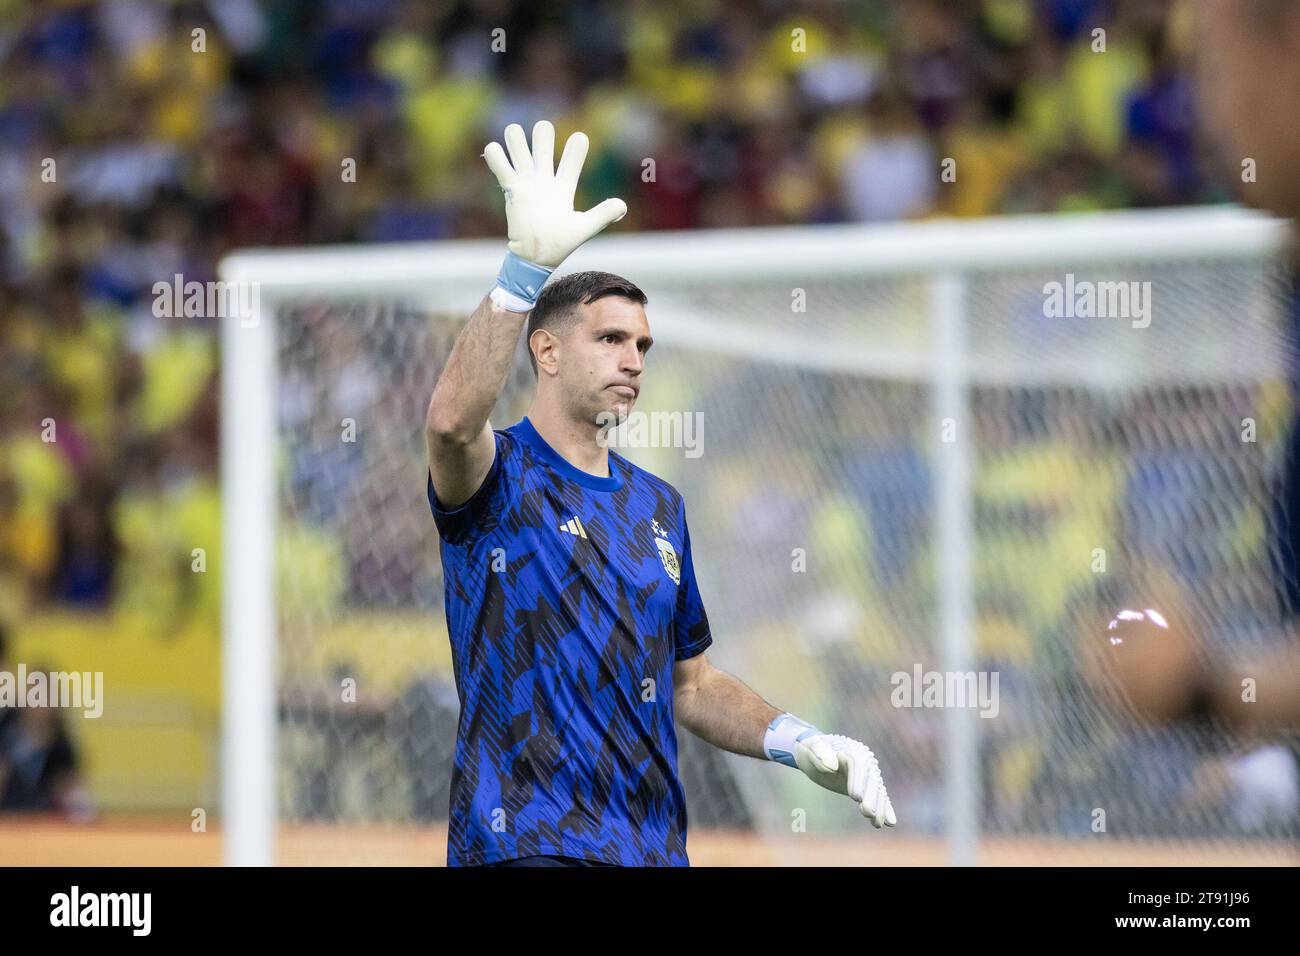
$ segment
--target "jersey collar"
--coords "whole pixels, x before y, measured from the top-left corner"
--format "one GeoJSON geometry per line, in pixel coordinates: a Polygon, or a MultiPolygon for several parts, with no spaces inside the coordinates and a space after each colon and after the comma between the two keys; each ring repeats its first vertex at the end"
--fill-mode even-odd
{"type": "Polygon", "coordinates": [[[534,452],[563,477],[593,490],[610,492],[619,490],[623,483],[622,474],[615,464],[615,456],[611,453],[608,457],[610,476],[604,477],[593,475],[579,469],[564,458],[547,443],[537,431],[526,415],[511,429],[527,442],[534,452]]]}

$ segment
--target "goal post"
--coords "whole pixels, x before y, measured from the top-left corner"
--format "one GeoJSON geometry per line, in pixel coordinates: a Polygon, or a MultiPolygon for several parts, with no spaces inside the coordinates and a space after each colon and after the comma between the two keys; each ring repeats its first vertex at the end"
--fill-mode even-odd
{"type": "MultiPolygon", "coordinates": [[[[605,236],[577,250],[560,272],[597,269],[625,276],[643,288],[657,348],[645,378],[668,378],[659,405],[701,410],[709,426],[705,476],[686,459],[669,477],[685,494],[718,659],[779,705],[876,746],[890,785],[888,728],[839,726],[890,694],[887,675],[922,657],[947,673],[973,673],[987,659],[979,634],[997,619],[1030,638],[997,652],[1033,685],[1015,721],[1049,712],[1050,655],[1038,646],[1071,625],[1048,617],[1078,591],[1078,575],[1061,585],[1057,605],[1049,587],[1000,578],[1000,556],[1031,540],[1066,542],[1059,506],[1027,510],[1016,489],[1029,469],[1057,467],[1044,434],[1078,458],[1106,439],[1092,433],[1088,410],[1117,394],[1162,396],[1167,388],[1210,389],[1209,401],[1228,410],[1238,390],[1283,382],[1281,302],[1286,225],[1240,209],[1217,207],[1082,215],[605,236]],[[1051,316],[1049,283],[1149,283],[1147,327],[1135,302],[1120,316],[1051,316]],[[816,574],[792,584],[791,549],[827,556],[816,574]],[[863,709],[827,703],[819,716],[800,707],[843,688],[863,709]],[[760,599],[748,600],[746,567],[772,582],[760,599]],[[725,513],[732,501],[751,501],[756,529],[725,513]],[[792,674],[786,687],[764,684],[767,672],[792,674]],[[774,634],[788,620],[799,634],[774,634]]],[[[501,240],[238,251],[221,262],[220,280],[254,290],[252,312],[222,320],[223,645],[222,816],[227,864],[272,864],[286,776],[302,787],[291,812],[310,819],[359,818],[334,791],[373,794],[400,777],[404,793],[422,789],[411,764],[436,758],[406,742],[344,780],[330,765],[415,714],[399,674],[366,725],[311,701],[347,658],[348,619],[377,609],[408,620],[442,601],[437,579],[408,566],[417,514],[383,515],[374,503],[411,505],[392,488],[416,459],[421,423],[412,395],[430,392],[450,341],[494,280],[505,245],[501,240]],[[382,451],[363,466],[346,466],[322,488],[310,469],[345,460],[307,436],[343,376],[352,401],[377,412],[363,424],[382,451]],[[276,556],[288,514],[320,558],[289,563],[276,556]],[[286,773],[286,712],[309,714],[291,729],[307,758],[286,773]],[[336,510],[330,496],[361,501],[336,510]],[[351,320],[362,332],[335,333],[351,320]]],[[[901,822],[920,805],[954,864],[977,863],[989,770],[981,761],[982,721],[974,709],[949,707],[936,723],[937,767],[899,745],[912,802],[890,786],[901,822]]],[[[771,799],[771,768],[734,761],[736,813],[762,833],[789,833],[789,803],[771,799]]],[[[1266,454],[1207,478],[1213,494],[1255,496],[1276,468],[1277,439],[1266,454]]],[[[1206,546],[1225,553],[1264,517],[1260,506],[1206,546]]],[[[1233,580],[1254,601],[1267,590],[1254,557],[1233,580]]],[[[1185,423],[1148,439],[1150,450],[1182,448],[1185,423]]],[[[532,379],[522,370],[508,387],[511,415],[532,379]]],[[[447,642],[432,613],[423,637],[402,638],[410,642],[447,642]]],[[[1017,749],[1043,750],[1019,724],[1009,733],[1017,749]]],[[[1069,833],[1063,805],[1038,831],[1069,833]]],[[[1058,476],[1043,472],[1031,481],[1036,495],[1058,476]]],[[[1029,787],[1062,793],[1041,772],[1029,787]]],[[[1174,536],[1169,518],[1157,515],[1150,525],[1174,536]]],[[[1242,604],[1234,590],[1213,613],[1242,604]]],[[[384,818],[407,819],[405,801],[384,818]]]]}

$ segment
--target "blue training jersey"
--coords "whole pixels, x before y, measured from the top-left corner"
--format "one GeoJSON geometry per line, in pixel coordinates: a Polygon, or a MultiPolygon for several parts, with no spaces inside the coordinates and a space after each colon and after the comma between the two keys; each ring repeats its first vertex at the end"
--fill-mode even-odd
{"type": "Polygon", "coordinates": [[[683,499],[672,486],[610,451],[608,478],[587,474],[561,458],[526,419],[495,433],[495,462],[473,498],[451,511],[440,506],[429,477],[427,496],[440,534],[448,629],[461,708],[450,797],[448,865],[475,865],[539,854],[554,854],[628,865],[687,865],[685,797],[678,776],[673,701],[673,664],[703,652],[712,639],[693,569],[683,499]]]}

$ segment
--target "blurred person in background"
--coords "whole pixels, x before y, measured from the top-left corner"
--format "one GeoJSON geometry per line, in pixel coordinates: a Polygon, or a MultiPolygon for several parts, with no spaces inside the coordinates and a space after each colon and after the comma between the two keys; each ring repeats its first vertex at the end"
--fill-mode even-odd
{"type": "MultiPolygon", "coordinates": [[[[13,673],[13,668],[8,655],[8,630],[4,624],[0,622],[0,673],[7,674],[13,673]]],[[[7,724],[16,717],[17,709],[0,703],[0,738],[4,734],[7,724]]]]}
{"type": "Polygon", "coordinates": [[[1287,746],[1269,742],[1256,734],[1250,734],[1248,744],[1238,753],[1210,756],[1198,765],[1181,798],[1184,806],[1201,808],[1203,815],[1212,814],[1228,821],[1242,835],[1257,835],[1280,832],[1294,834],[1297,821],[1300,817],[1300,768],[1287,746]]]}
{"type": "Polygon", "coordinates": [[[110,602],[121,550],[115,526],[111,517],[116,495],[111,476],[102,471],[85,477],[76,496],[59,505],[56,517],[57,533],[57,554],[49,585],[50,596],[59,603],[85,609],[106,609],[110,602]]]}
{"type": "Polygon", "coordinates": [[[887,94],[880,94],[872,100],[869,110],[873,131],[872,137],[850,156],[846,164],[844,186],[850,216],[855,220],[865,222],[892,221],[920,216],[932,209],[938,189],[938,163],[916,116],[899,99],[887,94]]]}
{"type": "MultiPolygon", "coordinates": [[[[1296,103],[1300,101],[1300,3],[1295,0],[1256,0],[1245,4],[1231,0],[1195,0],[1196,31],[1204,40],[1198,46],[1198,81],[1203,103],[1203,119],[1230,181],[1237,181],[1240,198],[1247,203],[1293,221],[1300,216],[1300,126],[1296,123],[1296,103]],[[1253,160],[1257,175],[1245,177],[1243,164],[1253,160]]],[[[1248,658],[1207,660],[1205,653],[1198,653],[1199,683],[1187,696],[1204,707],[1243,725],[1293,728],[1300,725],[1300,614],[1300,420],[1292,414],[1273,552],[1278,561],[1282,609],[1292,633],[1290,646],[1279,652],[1248,658]],[[1257,681],[1258,697],[1243,701],[1244,679],[1257,681]]],[[[1300,396],[1300,285],[1293,271],[1290,298],[1289,374],[1293,400],[1300,396]]]]}
{"type": "MultiPolygon", "coordinates": [[[[25,812],[55,812],[80,821],[94,815],[89,797],[81,778],[79,754],[65,728],[63,715],[57,708],[46,706],[0,707],[0,813],[25,812]]],[[[15,675],[17,664],[8,657],[6,633],[0,628],[0,673],[15,675]]],[[[30,670],[50,673],[50,668],[38,665],[30,670]]]]}

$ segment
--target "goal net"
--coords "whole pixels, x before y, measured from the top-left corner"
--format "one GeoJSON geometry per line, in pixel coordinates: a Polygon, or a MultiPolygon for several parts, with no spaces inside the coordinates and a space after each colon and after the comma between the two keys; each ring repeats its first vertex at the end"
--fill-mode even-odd
{"type": "MultiPolygon", "coordinates": [[[[1209,844],[1244,861],[1294,835],[1296,764],[1275,742],[1204,726],[1142,727],[1101,705],[1082,665],[1118,609],[1162,604],[1196,620],[1211,644],[1227,648],[1283,641],[1275,569],[1278,479],[1291,412],[1282,225],[1233,209],[954,222],[607,237],[584,246],[563,269],[618,272],[644,288],[654,340],[634,423],[614,438],[618,451],[677,486],[687,502],[696,568],[715,637],[709,657],[772,701],[825,729],[864,739],[876,752],[900,820],[898,831],[876,834],[847,801],[776,765],[720,753],[679,729],[692,852],[713,834],[760,848],[746,860],[880,864],[937,846],[940,861],[981,862],[991,847],[1010,848],[1017,863],[1059,863],[1062,845],[1107,850],[1159,841],[1194,859],[1209,844]]],[[[503,244],[471,242],[236,253],[223,264],[223,280],[256,292],[257,312],[225,321],[222,476],[225,530],[223,811],[230,863],[268,863],[291,828],[327,828],[343,835],[319,862],[355,860],[355,837],[445,827],[458,709],[447,638],[437,534],[425,502],[423,424],[428,397],[459,330],[496,273],[503,244]]],[[[523,416],[534,385],[523,345],[491,422],[503,428],[523,416]]]]}

